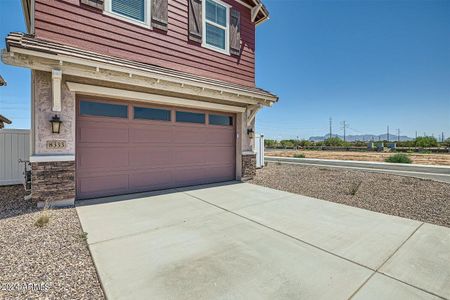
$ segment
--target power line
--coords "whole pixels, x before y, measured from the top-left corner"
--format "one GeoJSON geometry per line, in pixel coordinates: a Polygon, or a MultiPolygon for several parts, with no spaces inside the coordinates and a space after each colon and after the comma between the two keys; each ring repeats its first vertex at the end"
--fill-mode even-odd
{"type": "Polygon", "coordinates": [[[342,137],[344,137],[344,141],[346,141],[346,129],[349,128],[349,124],[347,124],[345,120],[342,122],[342,128],[344,132],[344,136],[342,137]]]}
{"type": "Polygon", "coordinates": [[[330,116],[329,121],[329,131],[330,129],[329,133],[329,137],[332,138],[332,119],[330,116]]]}

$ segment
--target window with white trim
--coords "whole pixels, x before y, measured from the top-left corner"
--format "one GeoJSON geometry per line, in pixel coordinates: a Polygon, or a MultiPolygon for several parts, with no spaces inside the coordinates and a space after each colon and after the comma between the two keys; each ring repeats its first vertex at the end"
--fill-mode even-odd
{"type": "Polygon", "coordinates": [[[203,46],[224,53],[229,54],[229,10],[230,6],[220,1],[216,0],[204,0],[203,11],[203,46]]]}
{"type": "Polygon", "coordinates": [[[150,0],[105,0],[105,12],[110,15],[118,18],[124,20],[129,21],[136,24],[145,26],[150,27],[151,14],[150,9],[151,9],[150,0]]]}

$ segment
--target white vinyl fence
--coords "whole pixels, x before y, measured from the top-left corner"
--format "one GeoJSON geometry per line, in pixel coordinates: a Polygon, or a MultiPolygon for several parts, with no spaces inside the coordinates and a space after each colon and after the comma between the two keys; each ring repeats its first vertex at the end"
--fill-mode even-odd
{"type": "Polygon", "coordinates": [[[24,160],[29,160],[30,154],[30,130],[16,129],[0,129],[0,185],[8,185],[24,183],[24,163],[19,163],[19,159],[24,160]]]}
{"type": "Polygon", "coordinates": [[[255,137],[255,141],[256,161],[256,166],[257,168],[261,168],[264,167],[264,135],[258,134],[256,134],[255,137]]]}

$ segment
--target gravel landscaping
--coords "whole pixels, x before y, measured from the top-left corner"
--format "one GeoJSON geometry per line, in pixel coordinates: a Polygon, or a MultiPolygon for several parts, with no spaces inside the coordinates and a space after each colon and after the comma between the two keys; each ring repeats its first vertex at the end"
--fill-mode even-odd
{"type": "Polygon", "coordinates": [[[35,223],[43,213],[30,201],[23,201],[24,193],[22,186],[7,186],[0,189],[0,299],[105,299],[98,277],[83,234],[75,208],[71,208],[48,210],[49,222],[41,227],[36,226],[35,223]]]}
{"type": "Polygon", "coordinates": [[[255,184],[334,202],[392,215],[408,218],[444,226],[450,227],[450,184],[408,177],[351,170],[336,169],[285,164],[269,163],[267,167],[257,171],[257,176],[250,182],[255,184]]]}

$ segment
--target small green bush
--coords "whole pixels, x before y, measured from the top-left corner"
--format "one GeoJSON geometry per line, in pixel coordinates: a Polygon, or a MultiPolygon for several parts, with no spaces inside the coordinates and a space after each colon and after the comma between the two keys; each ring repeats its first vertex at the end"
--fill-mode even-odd
{"type": "Polygon", "coordinates": [[[294,154],[294,158],[305,158],[305,155],[301,153],[296,153],[298,154],[294,154]]]}
{"type": "Polygon", "coordinates": [[[412,161],[408,155],[402,153],[398,153],[393,155],[392,155],[385,159],[385,162],[394,163],[404,163],[408,164],[412,163],[412,161]]]}

